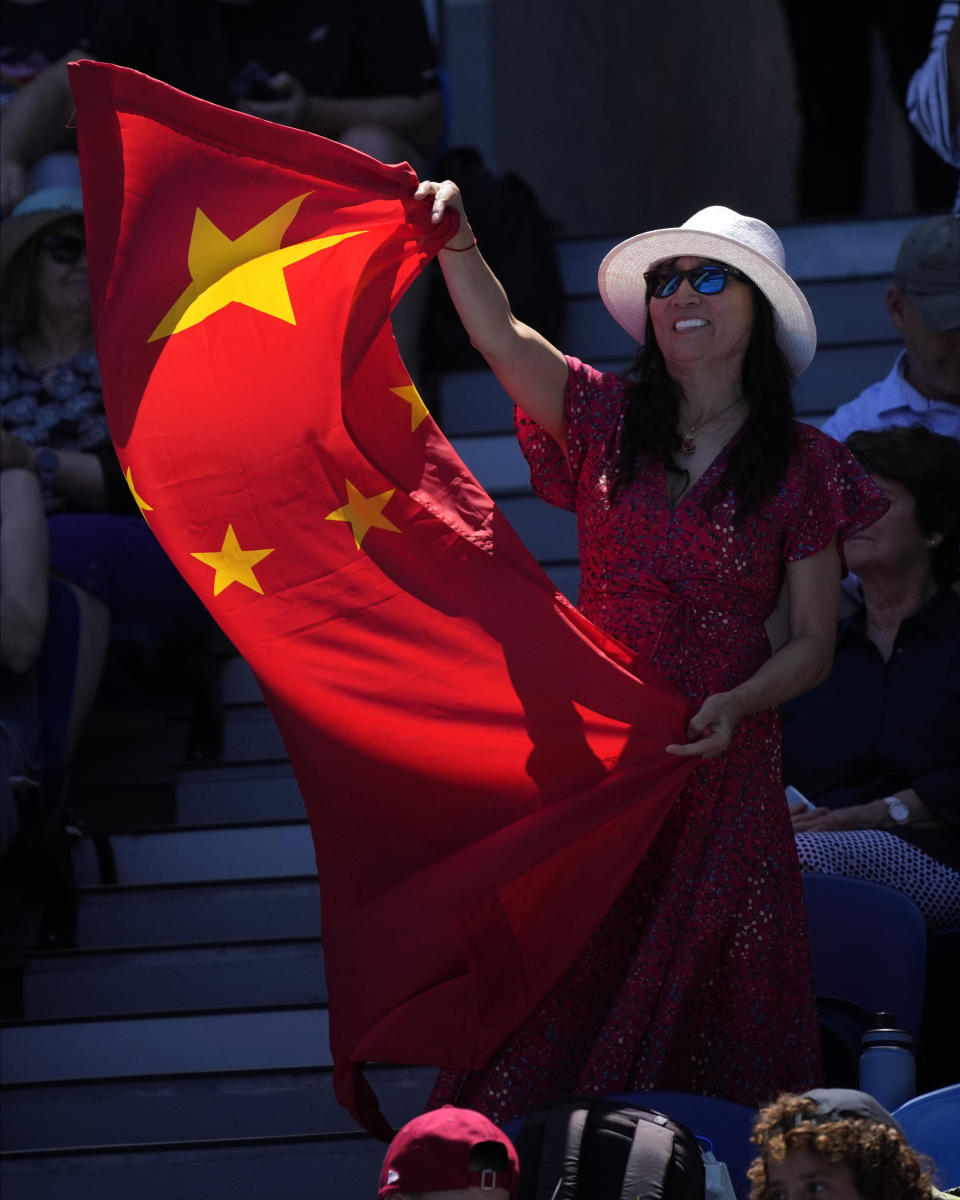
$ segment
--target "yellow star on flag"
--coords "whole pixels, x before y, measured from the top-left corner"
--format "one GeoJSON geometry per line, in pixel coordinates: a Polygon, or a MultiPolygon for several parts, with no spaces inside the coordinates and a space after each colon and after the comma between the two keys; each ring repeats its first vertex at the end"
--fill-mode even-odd
{"type": "Polygon", "coordinates": [[[153,511],[153,507],[144,501],[135,488],[132,478],[132,469],[128,467],[125,474],[125,479],[135,501],[142,514],[144,514],[149,511],[153,511]]]}
{"type": "Polygon", "coordinates": [[[234,301],[292,324],[296,323],[283,271],[285,267],[365,231],[360,230],[312,239],[283,247],[279,244],[309,192],[292,199],[234,240],[227,236],[197,207],[187,257],[191,282],[159,323],[148,340],[153,341],[179,332],[197,324],[234,301]]]}
{"type": "Polygon", "coordinates": [[[243,550],[240,546],[231,523],[227,529],[220,552],[192,552],[192,556],[198,559],[215,570],[214,587],[214,596],[218,595],[233,582],[239,583],[262,595],[263,590],[253,571],[253,567],[263,559],[273,552],[273,549],[243,550]]]}
{"type": "Polygon", "coordinates": [[[391,392],[407,403],[411,404],[411,432],[415,431],[419,425],[428,414],[428,410],[414,385],[389,388],[391,392]]]}
{"type": "Polygon", "coordinates": [[[345,480],[348,503],[326,516],[326,520],[350,522],[357,549],[360,550],[363,539],[372,527],[398,533],[402,532],[382,513],[384,508],[394,494],[396,488],[372,497],[365,497],[349,480],[345,480]]]}

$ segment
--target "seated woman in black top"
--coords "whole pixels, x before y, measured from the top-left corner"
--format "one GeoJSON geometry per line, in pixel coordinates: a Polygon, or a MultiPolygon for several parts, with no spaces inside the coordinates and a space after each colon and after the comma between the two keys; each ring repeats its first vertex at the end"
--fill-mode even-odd
{"type": "Polygon", "coordinates": [[[828,681],[784,705],[784,778],[819,807],[792,815],[803,869],[865,878],[900,888],[917,903],[932,928],[960,925],[960,598],[952,587],[960,574],[960,441],[913,426],[852,434],[846,443],[888,496],[892,506],[878,522],[846,543],[846,563],[860,576],[864,605],[839,623],[834,667],[828,681]]]}

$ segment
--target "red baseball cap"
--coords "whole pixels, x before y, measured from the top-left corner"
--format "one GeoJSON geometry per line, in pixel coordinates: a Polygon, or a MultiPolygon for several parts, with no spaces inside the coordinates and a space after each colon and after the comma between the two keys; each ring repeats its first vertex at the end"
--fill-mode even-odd
{"type": "Polygon", "coordinates": [[[485,1190],[503,1188],[515,1197],[519,1176],[519,1164],[514,1146],[504,1133],[481,1113],[448,1105],[415,1118],[398,1131],[387,1151],[380,1174],[378,1200],[400,1193],[441,1191],[479,1187],[485,1190]],[[469,1162],[474,1147],[483,1142],[495,1142],[505,1147],[508,1165],[505,1169],[470,1169],[469,1162]]]}

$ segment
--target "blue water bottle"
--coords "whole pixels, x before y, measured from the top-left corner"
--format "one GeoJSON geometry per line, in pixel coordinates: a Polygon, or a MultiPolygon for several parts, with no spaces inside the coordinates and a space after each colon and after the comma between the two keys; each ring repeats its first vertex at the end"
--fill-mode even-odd
{"type": "Polygon", "coordinates": [[[916,1094],[916,1065],[914,1039],[909,1031],[897,1028],[892,1013],[876,1013],[871,1019],[861,1038],[859,1065],[859,1085],[861,1090],[870,1094],[891,1112],[916,1094]]]}

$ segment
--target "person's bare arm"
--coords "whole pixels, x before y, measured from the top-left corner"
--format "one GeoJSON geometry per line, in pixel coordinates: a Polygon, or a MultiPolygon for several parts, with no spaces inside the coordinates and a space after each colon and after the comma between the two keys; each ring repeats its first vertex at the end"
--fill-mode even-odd
{"type": "Polygon", "coordinates": [[[840,561],[835,541],[818,553],[788,565],[786,570],[790,618],[790,635],[786,643],[769,658],[758,671],[737,687],[708,697],[689,723],[687,744],[667,746],[667,750],[677,755],[710,758],[726,750],[730,743],[735,726],[743,716],[775,706],[813,687],[828,677],[832,665],[840,574],[840,561]]]}
{"type": "Polygon", "coordinates": [[[432,219],[437,223],[449,207],[460,215],[460,229],[438,256],[449,293],[472,344],[486,360],[513,401],[518,405],[565,449],[564,397],[569,367],[562,353],[535,330],[514,317],[504,290],[484,260],[478,247],[469,248],[474,239],[457,186],[449,180],[440,183],[423,181],[415,193],[416,198],[432,204],[432,219]]]}
{"type": "MultiPolygon", "coordinates": [[[[102,463],[95,453],[83,451],[58,450],[58,465],[49,482],[51,491],[76,506],[91,510],[102,510],[106,503],[106,488],[102,463]]],[[[3,430],[0,434],[0,466],[6,469],[15,468],[35,472],[35,448],[15,435],[3,430]]]]}
{"type": "MultiPolygon", "coordinates": [[[[840,831],[863,829],[899,829],[882,797],[871,801],[836,809],[821,807],[799,810],[791,815],[794,833],[840,831]]],[[[904,803],[909,813],[907,824],[913,829],[932,830],[942,830],[948,828],[948,824],[927,805],[913,788],[906,788],[892,794],[904,803]]]]}
{"type": "Polygon", "coordinates": [[[32,666],[41,648],[46,625],[47,609],[48,537],[42,494],[38,478],[29,470],[14,468],[0,471],[0,634],[0,661],[13,672],[24,673],[32,666]]]}
{"type": "Polygon", "coordinates": [[[38,158],[56,149],[76,146],[73,132],[67,128],[74,108],[67,70],[68,62],[91,57],[87,52],[75,48],[44,69],[5,106],[0,127],[0,206],[5,214],[26,194],[28,169],[38,158]]]}
{"type": "Polygon", "coordinates": [[[283,71],[270,80],[278,94],[275,100],[242,99],[236,104],[240,110],[264,119],[308,130],[337,140],[347,131],[358,126],[380,126],[393,132],[428,156],[435,151],[442,135],[444,118],[442,93],[434,88],[418,96],[398,95],[353,98],[323,97],[308,94],[300,80],[283,71]]]}

